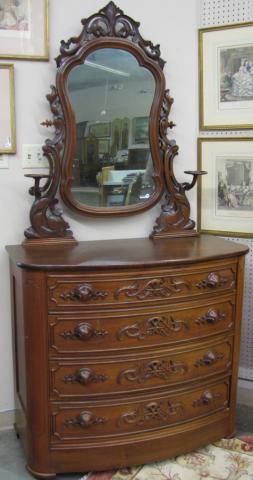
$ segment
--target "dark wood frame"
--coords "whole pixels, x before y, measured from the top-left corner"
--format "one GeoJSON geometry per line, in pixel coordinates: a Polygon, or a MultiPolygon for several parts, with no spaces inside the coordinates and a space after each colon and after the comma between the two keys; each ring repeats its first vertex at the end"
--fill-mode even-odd
{"type": "Polygon", "coordinates": [[[195,222],[190,219],[190,206],[184,192],[194,186],[198,176],[204,172],[192,171],[184,172],[193,175],[192,183],[178,183],[173,173],[173,161],[178,152],[178,147],[167,138],[167,129],[175,126],[168,118],[173,101],[169,94],[169,90],[165,90],[165,81],[163,70],[165,62],[161,59],[159,46],[143,39],[139,31],[139,23],[124,14],[112,1],[96,14],[82,20],[83,28],[79,36],[70,38],[67,42],[61,41],[60,54],[56,59],[57,68],[56,87],[52,87],[52,93],[47,96],[55,120],[43,122],[44,126],[55,126],[55,136],[53,140],[47,140],[43,148],[44,154],[49,159],[50,169],[49,178],[44,187],[39,186],[40,178],[36,177],[36,187],[30,188],[30,193],[35,195],[35,201],[31,211],[31,227],[25,231],[26,238],[31,239],[43,238],[44,242],[51,239],[59,238],[63,240],[73,238],[68,226],[62,217],[62,213],[54,207],[57,202],[55,196],[58,186],[65,204],[76,213],[88,215],[106,216],[125,215],[142,212],[154,206],[165,192],[165,202],[162,206],[162,211],[150,236],[154,237],[196,235],[195,222]],[[67,78],[72,68],[83,63],[86,56],[99,48],[112,48],[123,49],[134,55],[140,65],[150,70],[155,79],[156,85],[150,116],[149,129],[150,147],[154,168],[153,178],[155,186],[154,192],[149,199],[143,203],[125,206],[105,207],[97,207],[80,204],[71,193],[72,173],[72,167],[76,145],[76,130],[75,117],[67,91],[67,78]]]}

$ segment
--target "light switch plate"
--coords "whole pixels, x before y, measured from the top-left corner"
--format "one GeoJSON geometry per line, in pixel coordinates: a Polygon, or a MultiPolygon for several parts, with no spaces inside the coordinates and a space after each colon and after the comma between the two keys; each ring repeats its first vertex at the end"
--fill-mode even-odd
{"type": "Polygon", "coordinates": [[[47,158],[43,155],[42,146],[41,144],[23,144],[22,149],[22,167],[25,168],[48,168],[49,164],[47,158]]]}
{"type": "Polygon", "coordinates": [[[9,167],[9,156],[5,154],[1,154],[0,157],[0,168],[4,169],[8,169],[9,167]]]}

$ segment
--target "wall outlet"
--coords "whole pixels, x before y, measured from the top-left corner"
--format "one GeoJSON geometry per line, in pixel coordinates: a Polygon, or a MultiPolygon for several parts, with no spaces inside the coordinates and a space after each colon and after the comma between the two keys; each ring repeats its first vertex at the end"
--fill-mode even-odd
{"type": "Polygon", "coordinates": [[[22,167],[25,168],[48,168],[49,164],[47,158],[43,155],[42,146],[41,144],[23,144],[22,149],[22,167]]]}
{"type": "Polygon", "coordinates": [[[4,169],[8,169],[9,167],[9,156],[5,154],[1,154],[3,155],[0,155],[0,168],[4,169]]]}

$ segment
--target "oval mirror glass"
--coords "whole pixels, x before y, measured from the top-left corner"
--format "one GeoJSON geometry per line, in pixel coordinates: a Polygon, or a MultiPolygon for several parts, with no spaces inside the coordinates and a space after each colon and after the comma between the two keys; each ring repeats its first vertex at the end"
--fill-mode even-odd
{"type": "Polygon", "coordinates": [[[149,117],[155,91],[155,78],[147,68],[140,66],[135,56],[126,50],[115,48],[102,48],[94,51],[87,56],[83,64],[74,67],[71,71],[68,78],[68,91],[76,122],[76,148],[72,171],[72,182],[71,191],[74,198],[79,204],[97,207],[113,207],[138,204],[147,201],[153,193],[155,187],[153,179],[153,163],[150,150],[149,131],[149,117]]]}

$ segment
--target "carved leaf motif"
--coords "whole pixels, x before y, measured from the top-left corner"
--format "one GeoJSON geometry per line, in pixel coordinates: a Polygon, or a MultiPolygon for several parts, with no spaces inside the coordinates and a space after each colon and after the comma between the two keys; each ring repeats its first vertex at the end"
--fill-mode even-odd
{"type": "Polygon", "coordinates": [[[134,424],[140,426],[158,421],[160,423],[161,421],[166,422],[171,416],[176,415],[182,415],[184,411],[184,405],[180,402],[174,403],[174,404],[169,401],[159,402],[153,401],[139,406],[136,410],[122,414],[119,418],[117,423],[120,427],[123,424],[134,424]]]}
{"type": "MultiPolygon", "coordinates": [[[[199,398],[193,401],[193,407],[207,406],[214,402],[217,399],[221,398],[222,395],[219,393],[212,393],[211,391],[207,390],[203,392],[203,393],[199,398]]],[[[225,404],[227,403],[226,401],[225,404]]]]}
{"type": "Polygon", "coordinates": [[[170,336],[172,332],[177,332],[183,329],[189,329],[189,324],[182,320],[178,320],[171,316],[166,317],[154,317],[134,323],[134,324],[123,327],[117,332],[117,339],[122,340],[124,336],[131,338],[137,338],[138,340],[142,340],[149,336],[153,336],[157,335],[164,336],[170,336]]]}
{"type": "Polygon", "coordinates": [[[190,283],[185,281],[171,278],[168,280],[162,278],[149,280],[142,286],[137,282],[131,285],[117,289],[114,294],[114,299],[118,300],[121,294],[131,298],[135,297],[139,300],[143,300],[147,298],[154,297],[168,297],[173,294],[181,292],[184,288],[191,289],[190,283]]]}
{"type": "Polygon", "coordinates": [[[141,364],[135,368],[131,369],[122,370],[119,374],[117,378],[117,383],[121,384],[125,380],[132,382],[143,383],[153,378],[159,378],[163,380],[169,380],[170,376],[176,373],[185,373],[187,370],[187,365],[183,362],[178,362],[159,360],[154,360],[148,363],[141,364]]]}
{"type": "Polygon", "coordinates": [[[60,55],[55,59],[58,67],[63,63],[66,58],[77,53],[80,49],[84,47],[86,43],[100,37],[110,37],[128,39],[137,44],[146,54],[150,58],[155,61],[163,68],[165,62],[160,58],[160,49],[159,45],[153,45],[152,42],[144,40],[139,31],[139,26],[140,24],[128,16],[111,1],[97,13],[87,18],[82,20],[83,29],[79,36],[70,38],[68,41],[61,41],[60,55]]]}

